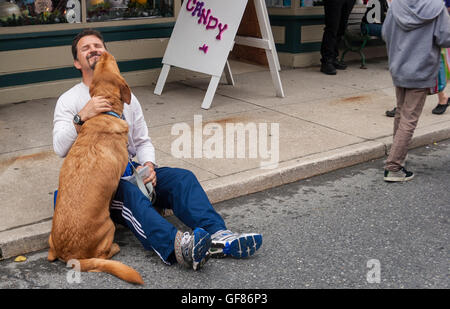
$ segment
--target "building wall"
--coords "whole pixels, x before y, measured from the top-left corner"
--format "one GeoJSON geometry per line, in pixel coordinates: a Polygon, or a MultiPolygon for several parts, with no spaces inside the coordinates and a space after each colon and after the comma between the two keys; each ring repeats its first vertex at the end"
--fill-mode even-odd
{"type": "MultiPolygon", "coordinates": [[[[324,26],[324,12],[322,7],[310,7],[312,8],[282,9],[269,9],[270,21],[277,50],[281,65],[287,67],[305,67],[320,64],[320,50],[324,26]]],[[[378,39],[370,41],[364,52],[367,58],[381,57],[386,56],[386,50],[383,42],[378,39]]],[[[360,60],[359,55],[349,52],[346,56],[345,60],[360,60]]]]}
{"type": "MultiPolygon", "coordinates": [[[[72,29],[70,30],[62,30],[12,34],[0,34],[0,104],[40,98],[57,96],[80,80],[81,74],[73,65],[73,60],[71,52],[71,42],[74,37],[81,29],[72,29]]],[[[94,28],[102,32],[108,50],[115,56],[121,71],[131,86],[150,84],[155,80],[156,69],[160,67],[162,58],[175,22],[165,22],[140,25],[130,25],[94,28]]]]}
{"type": "MultiPolygon", "coordinates": [[[[73,38],[84,26],[79,24],[51,25],[15,27],[0,27],[0,104],[9,103],[41,98],[56,97],[80,81],[81,75],[73,66],[71,51],[71,43],[73,38]]],[[[130,86],[142,86],[156,83],[159,73],[163,56],[175,22],[175,18],[158,18],[144,21],[140,20],[106,22],[87,24],[103,34],[108,49],[116,58],[120,69],[130,86]]],[[[286,67],[302,67],[320,64],[320,47],[323,31],[323,7],[293,9],[273,8],[269,9],[270,20],[281,65],[286,67]]],[[[183,79],[193,73],[175,69],[170,72],[168,81],[183,79]]],[[[384,46],[376,45],[368,50],[368,57],[385,55],[384,46]]],[[[179,12],[181,2],[177,1],[175,12],[179,12]]],[[[349,59],[357,59],[357,55],[349,55],[349,59]]]]}

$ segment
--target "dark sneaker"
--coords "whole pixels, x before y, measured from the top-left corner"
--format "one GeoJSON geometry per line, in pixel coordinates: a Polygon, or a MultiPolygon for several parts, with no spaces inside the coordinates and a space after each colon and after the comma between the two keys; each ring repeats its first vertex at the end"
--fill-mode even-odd
{"type": "Polygon", "coordinates": [[[195,270],[199,270],[207,261],[209,258],[209,251],[211,244],[211,238],[209,233],[204,230],[200,228],[196,228],[191,235],[189,232],[184,233],[178,232],[175,243],[175,253],[177,261],[181,264],[187,267],[191,267],[195,270]]]}
{"type": "Polygon", "coordinates": [[[333,63],[334,67],[338,70],[345,70],[347,67],[346,63],[343,61],[335,60],[333,63]]]}
{"type": "Polygon", "coordinates": [[[395,117],[396,112],[396,108],[394,108],[394,109],[386,111],[385,113],[387,117],[395,117]]]}
{"type": "Polygon", "coordinates": [[[209,251],[212,258],[223,258],[229,256],[236,258],[245,258],[253,255],[261,247],[262,243],[262,235],[254,233],[242,233],[244,234],[233,233],[228,230],[222,230],[212,235],[211,240],[212,240],[211,247],[209,251]]]}
{"type": "Polygon", "coordinates": [[[335,75],[337,74],[335,66],[330,62],[325,62],[321,64],[321,68],[320,71],[325,74],[330,75],[335,75]]]}
{"type": "Polygon", "coordinates": [[[439,115],[445,113],[446,110],[450,103],[450,99],[449,99],[446,104],[438,104],[432,111],[433,114],[439,115]]]}
{"type": "Polygon", "coordinates": [[[402,169],[398,171],[391,171],[385,170],[384,173],[384,181],[389,182],[401,182],[408,181],[414,178],[414,176],[413,172],[407,171],[403,166],[402,169]]]}

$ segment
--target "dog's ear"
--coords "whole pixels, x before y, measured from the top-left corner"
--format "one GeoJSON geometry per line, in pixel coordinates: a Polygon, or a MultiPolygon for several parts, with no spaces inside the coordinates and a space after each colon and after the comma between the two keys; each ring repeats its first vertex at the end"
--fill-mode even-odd
{"type": "Polygon", "coordinates": [[[120,89],[121,93],[121,98],[124,103],[130,104],[131,102],[131,91],[127,83],[124,81],[122,84],[120,89]]]}

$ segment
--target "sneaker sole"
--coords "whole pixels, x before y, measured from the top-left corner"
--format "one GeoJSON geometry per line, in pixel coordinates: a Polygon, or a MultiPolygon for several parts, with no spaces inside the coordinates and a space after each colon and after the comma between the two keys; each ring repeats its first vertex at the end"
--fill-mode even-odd
{"type": "Polygon", "coordinates": [[[211,244],[210,255],[213,258],[223,258],[229,256],[239,259],[248,257],[254,255],[259,248],[261,247],[262,243],[262,235],[258,234],[249,235],[236,239],[231,242],[226,242],[226,244],[221,243],[211,244]]]}
{"type": "Polygon", "coordinates": [[[322,70],[319,71],[327,75],[337,75],[337,72],[329,72],[322,70]]]}
{"type": "Polygon", "coordinates": [[[403,182],[411,180],[414,178],[414,175],[413,175],[409,177],[384,177],[384,181],[389,182],[403,182]]]}
{"type": "Polygon", "coordinates": [[[192,251],[193,269],[198,270],[206,263],[207,259],[208,252],[211,246],[211,238],[209,233],[202,229],[198,228],[194,230],[194,246],[192,251]]]}

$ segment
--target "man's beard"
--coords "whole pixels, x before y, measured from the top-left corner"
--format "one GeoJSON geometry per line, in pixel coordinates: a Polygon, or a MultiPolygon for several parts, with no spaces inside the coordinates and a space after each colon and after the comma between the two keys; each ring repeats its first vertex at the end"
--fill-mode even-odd
{"type": "Polygon", "coordinates": [[[94,70],[96,65],[98,61],[99,60],[94,61],[92,64],[89,62],[90,58],[91,58],[95,56],[101,56],[101,54],[99,53],[91,53],[93,54],[89,54],[86,58],[88,64],[91,69],[94,70]]]}

